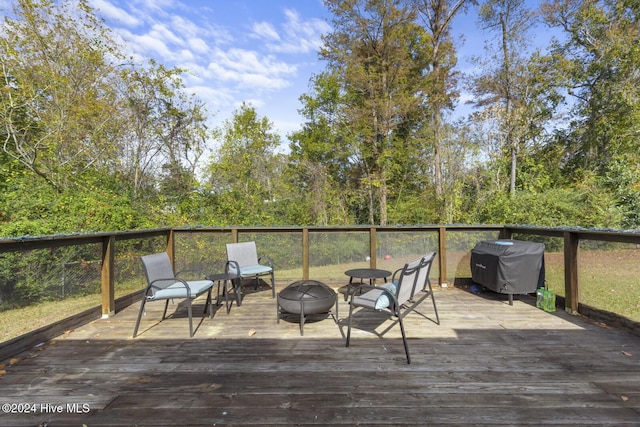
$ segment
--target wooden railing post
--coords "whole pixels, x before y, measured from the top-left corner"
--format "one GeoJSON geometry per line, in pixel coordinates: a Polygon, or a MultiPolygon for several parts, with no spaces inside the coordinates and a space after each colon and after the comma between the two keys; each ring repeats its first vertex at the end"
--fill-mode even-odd
{"type": "Polygon", "coordinates": [[[446,265],[446,227],[439,227],[438,232],[439,250],[438,248],[439,270],[439,282],[441,287],[448,287],[446,265]]]}
{"type": "Polygon", "coordinates": [[[565,310],[570,313],[578,313],[579,297],[578,263],[579,238],[575,232],[565,231],[564,234],[564,259],[565,281],[565,310]]]}
{"type": "Polygon", "coordinates": [[[499,239],[511,239],[512,237],[512,229],[502,228],[499,233],[499,239]]]}
{"type": "Polygon", "coordinates": [[[303,280],[308,280],[309,278],[309,228],[303,228],[302,233],[302,250],[303,276],[303,280]]]}
{"type": "Polygon", "coordinates": [[[166,251],[168,255],[174,269],[175,271],[175,233],[173,229],[170,229],[167,235],[167,240],[166,251]]]}
{"type": "Polygon", "coordinates": [[[104,237],[102,245],[102,257],[101,280],[101,295],[102,317],[105,318],[115,314],[115,273],[115,236],[104,237]]]}
{"type": "Polygon", "coordinates": [[[233,228],[232,227],[231,232],[232,243],[238,243],[238,230],[237,228],[233,228]]]}

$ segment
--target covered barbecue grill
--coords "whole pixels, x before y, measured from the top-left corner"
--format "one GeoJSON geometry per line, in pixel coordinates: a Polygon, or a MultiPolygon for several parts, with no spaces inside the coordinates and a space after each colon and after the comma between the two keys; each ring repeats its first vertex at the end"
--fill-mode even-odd
{"type": "Polygon", "coordinates": [[[544,287],[545,276],[544,259],[544,244],[540,243],[514,240],[501,240],[479,241],[471,251],[471,269],[473,282],[481,285],[492,291],[509,295],[509,303],[513,304],[513,294],[523,294],[535,292],[537,288],[544,287]]]}

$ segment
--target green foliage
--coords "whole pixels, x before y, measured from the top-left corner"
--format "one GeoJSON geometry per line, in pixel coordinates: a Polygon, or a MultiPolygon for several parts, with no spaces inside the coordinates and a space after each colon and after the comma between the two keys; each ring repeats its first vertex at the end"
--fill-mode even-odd
{"type": "Polygon", "coordinates": [[[506,194],[496,194],[494,198],[481,207],[478,220],[482,223],[535,225],[539,226],[573,226],[603,228],[615,228],[620,226],[623,220],[623,213],[612,201],[611,194],[585,183],[581,188],[565,189],[553,189],[540,193],[518,192],[511,197],[506,194]]]}
{"type": "MultiPolygon", "coordinates": [[[[278,154],[281,140],[271,121],[244,103],[220,129],[208,129],[208,113],[202,101],[185,93],[180,71],[152,61],[142,65],[130,62],[85,1],[15,0],[13,12],[0,26],[0,43],[0,234],[5,237],[135,229],[168,225],[326,225],[374,223],[391,224],[472,222],[640,228],[639,132],[640,120],[640,47],[637,4],[624,0],[578,2],[556,0],[543,4],[544,19],[568,36],[554,42],[550,56],[527,53],[522,44],[531,16],[520,0],[496,0],[485,3],[481,11],[485,24],[493,26],[505,39],[474,81],[479,110],[467,120],[448,124],[444,113],[454,106],[459,93],[455,46],[449,32],[449,18],[464,8],[468,1],[326,0],[334,25],[320,54],[328,69],[312,78],[309,93],[300,96],[305,124],[290,136],[290,154],[278,154]],[[554,121],[561,93],[571,100],[569,120],[554,121]],[[215,142],[221,147],[206,165],[201,157],[215,142]]],[[[39,299],[37,283],[25,276],[21,289],[11,288],[25,299],[39,299]]],[[[350,258],[350,241],[337,257],[350,258]]]]}
{"type": "Polygon", "coordinates": [[[149,218],[143,215],[139,207],[133,204],[126,194],[120,195],[103,187],[90,185],[86,188],[59,193],[43,181],[33,180],[26,171],[15,175],[12,179],[7,181],[4,196],[0,201],[0,210],[3,214],[0,223],[0,236],[13,237],[28,235],[41,235],[67,233],[108,231],[147,228],[152,225],[149,218]]]}
{"type": "Polygon", "coordinates": [[[5,19],[0,36],[0,77],[3,89],[0,93],[0,135],[3,141],[2,148],[7,155],[58,190],[73,186],[75,174],[98,167],[96,160],[113,155],[115,147],[111,142],[112,133],[117,127],[117,95],[114,80],[118,70],[109,60],[119,56],[104,27],[83,0],[76,3],[39,0],[18,0],[15,4],[15,19],[5,19]]]}
{"type": "Polygon", "coordinates": [[[415,18],[411,5],[407,2],[380,0],[371,1],[357,0],[348,2],[332,0],[324,2],[333,16],[332,22],[334,30],[326,36],[320,54],[337,80],[342,103],[341,116],[350,135],[351,146],[346,147],[351,158],[351,170],[354,177],[352,184],[358,192],[362,192],[368,216],[363,222],[386,224],[388,220],[388,199],[391,193],[389,183],[393,178],[397,164],[408,161],[407,153],[416,151],[417,140],[407,138],[407,127],[417,126],[413,121],[420,116],[426,82],[424,70],[428,67],[426,60],[425,30],[414,22],[415,18]]]}
{"type": "Polygon", "coordinates": [[[552,46],[555,66],[550,71],[558,83],[565,87],[572,101],[572,115],[569,122],[568,137],[562,140],[566,145],[569,168],[573,171],[583,169],[595,169],[602,173],[614,157],[625,155],[637,158],[640,127],[640,99],[638,95],[640,58],[640,38],[639,9],[636,3],[624,0],[575,2],[555,1],[545,4],[543,11],[547,22],[564,30],[567,37],[563,43],[557,42],[552,46]]]}
{"type": "Polygon", "coordinates": [[[627,157],[623,158],[614,158],[608,165],[601,182],[602,187],[606,189],[612,193],[612,201],[620,210],[624,217],[620,225],[622,228],[631,229],[640,229],[640,165],[627,157]]]}
{"type": "Polygon", "coordinates": [[[284,157],[275,154],[275,149],[280,145],[280,136],[273,130],[273,125],[266,117],[260,118],[253,107],[244,104],[234,114],[233,118],[225,122],[222,137],[222,145],[216,156],[212,158],[207,168],[207,179],[211,193],[215,196],[213,206],[217,215],[226,220],[228,224],[247,225],[264,225],[275,224],[278,220],[271,215],[270,204],[287,195],[282,192],[281,181],[277,178],[284,168],[284,157]]]}

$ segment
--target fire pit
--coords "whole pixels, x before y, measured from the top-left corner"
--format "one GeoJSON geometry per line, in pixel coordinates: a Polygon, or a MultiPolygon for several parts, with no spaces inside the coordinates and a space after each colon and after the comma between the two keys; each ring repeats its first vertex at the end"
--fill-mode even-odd
{"type": "Polygon", "coordinates": [[[301,335],[304,335],[304,326],[306,315],[329,313],[334,303],[336,308],[336,319],[338,315],[338,301],[336,292],[325,284],[314,280],[303,280],[294,282],[278,293],[277,300],[277,320],[279,324],[280,318],[288,314],[299,314],[300,330],[301,335]]]}

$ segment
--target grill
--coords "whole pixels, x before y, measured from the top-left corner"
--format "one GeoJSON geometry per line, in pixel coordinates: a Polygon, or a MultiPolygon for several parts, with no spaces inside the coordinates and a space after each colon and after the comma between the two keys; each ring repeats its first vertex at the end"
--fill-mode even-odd
{"type": "Polygon", "coordinates": [[[544,287],[545,276],[544,261],[544,244],[540,243],[514,240],[493,240],[479,242],[471,251],[471,269],[473,282],[482,285],[492,291],[509,295],[509,303],[513,304],[513,294],[523,294],[536,292],[537,288],[544,287]]]}

